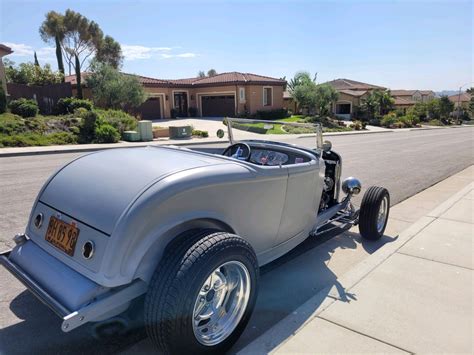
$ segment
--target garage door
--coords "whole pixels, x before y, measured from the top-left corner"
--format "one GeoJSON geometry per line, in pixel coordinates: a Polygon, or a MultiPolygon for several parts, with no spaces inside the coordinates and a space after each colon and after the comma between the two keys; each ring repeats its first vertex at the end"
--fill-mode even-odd
{"type": "Polygon", "coordinates": [[[235,115],[235,97],[232,95],[228,95],[226,96],[202,96],[202,116],[209,117],[229,116],[231,117],[235,115]]]}
{"type": "Polygon", "coordinates": [[[138,112],[141,116],[142,119],[146,120],[150,120],[157,119],[161,118],[161,114],[160,101],[158,97],[154,97],[147,99],[143,104],[138,107],[138,112]]]}

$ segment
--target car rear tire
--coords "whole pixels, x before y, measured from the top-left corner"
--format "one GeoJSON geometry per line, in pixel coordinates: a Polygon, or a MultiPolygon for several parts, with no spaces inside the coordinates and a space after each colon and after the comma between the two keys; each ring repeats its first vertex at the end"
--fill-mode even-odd
{"type": "Polygon", "coordinates": [[[369,240],[377,240],[383,236],[387,224],[390,206],[390,198],[388,190],[382,187],[371,186],[364,195],[361,205],[359,219],[359,230],[362,237],[369,240]]]}
{"type": "Polygon", "coordinates": [[[256,255],[249,243],[234,234],[206,230],[189,232],[179,238],[179,242],[172,245],[159,265],[151,281],[145,300],[145,326],[148,335],[160,352],[171,354],[223,353],[233,345],[240,335],[248,322],[256,301],[259,272],[256,255]]]}

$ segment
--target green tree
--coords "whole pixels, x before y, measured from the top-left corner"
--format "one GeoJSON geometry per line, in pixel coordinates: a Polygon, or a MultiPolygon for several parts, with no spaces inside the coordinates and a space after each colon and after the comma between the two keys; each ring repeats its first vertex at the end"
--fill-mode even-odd
{"type": "Polygon", "coordinates": [[[315,86],[315,107],[318,113],[322,116],[326,116],[330,114],[332,104],[337,101],[338,97],[338,93],[331,85],[327,84],[321,84],[315,86]]]}
{"type": "Polygon", "coordinates": [[[218,74],[216,70],[214,69],[210,69],[209,71],[208,69],[207,76],[211,77],[216,75],[218,74]]]}
{"type": "Polygon", "coordinates": [[[439,100],[439,109],[440,117],[443,123],[448,124],[449,124],[450,118],[450,114],[453,112],[454,108],[454,103],[446,96],[442,96],[439,100]]]}
{"type": "Polygon", "coordinates": [[[474,89],[472,86],[470,89],[469,87],[466,91],[466,93],[471,94],[469,95],[473,95],[474,93],[474,89]]]}
{"type": "Polygon", "coordinates": [[[46,42],[54,42],[55,46],[58,69],[64,76],[64,68],[62,48],[62,42],[64,38],[65,34],[65,29],[63,25],[63,16],[55,11],[51,11],[46,14],[46,18],[43,22],[39,30],[41,38],[46,42]]]}
{"type": "Polygon", "coordinates": [[[298,85],[301,85],[311,83],[315,83],[311,78],[311,76],[309,72],[305,71],[300,71],[295,74],[295,76],[289,81],[288,85],[288,89],[291,95],[294,89],[295,90],[298,85]]]}
{"type": "Polygon", "coordinates": [[[310,73],[305,71],[298,71],[295,75],[287,84],[288,90],[291,96],[296,102],[296,111],[298,112],[300,107],[304,108],[315,107],[315,92],[314,94],[316,84],[311,78],[310,73]]]}
{"type": "Polygon", "coordinates": [[[62,44],[66,55],[66,59],[69,64],[74,70],[76,76],[77,86],[77,97],[82,99],[81,72],[84,65],[96,52],[103,40],[103,33],[99,26],[96,22],[91,21],[79,13],[69,9],[67,9],[63,18],[64,30],[65,28],[64,37],[62,44]]]}
{"type": "Polygon", "coordinates": [[[145,101],[146,97],[143,87],[134,75],[122,74],[118,70],[107,64],[95,61],[91,65],[91,73],[86,80],[87,86],[91,88],[93,95],[93,100],[96,105],[101,107],[117,109],[127,109],[137,107],[145,101]]]}
{"type": "Polygon", "coordinates": [[[440,104],[440,99],[438,98],[436,98],[432,100],[428,102],[427,101],[426,107],[427,105],[427,110],[428,118],[432,120],[436,119],[440,119],[440,107],[439,102],[440,104]]]}
{"type": "Polygon", "coordinates": [[[416,104],[411,107],[407,110],[407,113],[416,117],[421,121],[427,121],[428,113],[427,104],[422,102],[417,102],[416,104]]]}
{"type": "Polygon", "coordinates": [[[472,93],[471,96],[469,103],[469,108],[470,118],[473,119],[474,119],[474,96],[472,93]]]}
{"type": "Polygon", "coordinates": [[[7,67],[5,69],[7,80],[7,82],[20,84],[35,85],[41,86],[46,85],[59,83],[63,81],[63,74],[59,72],[53,72],[49,64],[45,64],[42,68],[40,65],[36,65],[32,63],[22,63],[18,66],[14,66],[13,62],[9,62],[7,67]]]}
{"type": "Polygon", "coordinates": [[[97,51],[95,58],[96,60],[107,64],[111,66],[116,69],[120,69],[123,61],[123,57],[120,44],[114,40],[111,36],[106,35],[102,41],[100,41],[98,46],[97,51]]]}
{"type": "Polygon", "coordinates": [[[297,112],[299,108],[305,108],[309,111],[314,110],[317,104],[316,93],[316,84],[310,80],[309,82],[301,83],[297,85],[291,90],[291,94],[292,98],[296,101],[297,105],[297,112]]]}
{"type": "Polygon", "coordinates": [[[376,91],[370,91],[367,95],[366,97],[361,100],[361,105],[360,107],[363,112],[365,115],[367,120],[371,120],[375,118],[379,114],[380,110],[380,106],[379,95],[376,91]]]}
{"type": "Polygon", "coordinates": [[[395,101],[391,94],[390,90],[374,90],[373,93],[377,99],[378,100],[379,108],[379,113],[381,116],[384,115],[393,110],[394,105],[395,101]]]}
{"type": "Polygon", "coordinates": [[[201,71],[198,72],[198,77],[201,78],[205,78],[206,76],[205,72],[201,70],[201,71]]]}

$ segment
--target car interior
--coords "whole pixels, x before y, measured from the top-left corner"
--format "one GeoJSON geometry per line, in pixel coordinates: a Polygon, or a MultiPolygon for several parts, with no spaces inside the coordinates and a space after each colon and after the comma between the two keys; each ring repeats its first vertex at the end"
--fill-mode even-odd
{"type": "Polygon", "coordinates": [[[315,159],[316,155],[316,151],[305,151],[289,145],[273,142],[251,141],[247,141],[243,142],[239,142],[231,145],[225,149],[222,155],[233,158],[238,160],[245,161],[262,166],[280,166],[305,163],[315,159]]]}

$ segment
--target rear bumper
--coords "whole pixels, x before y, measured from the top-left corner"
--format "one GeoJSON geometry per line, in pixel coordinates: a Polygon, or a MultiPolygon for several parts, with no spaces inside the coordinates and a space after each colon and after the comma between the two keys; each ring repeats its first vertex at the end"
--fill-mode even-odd
{"type": "Polygon", "coordinates": [[[56,313],[63,321],[61,328],[64,332],[68,332],[88,322],[99,320],[119,309],[126,307],[130,301],[145,293],[148,285],[142,280],[137,280],[127,285],[111,289],[105,289],[87,279],[46,253],[29,240],[13,249],[0,254],[0,263],[45,305],[56,313]],[[71,302],[67,302],[68,297],[75,298],[71,302]]]}

